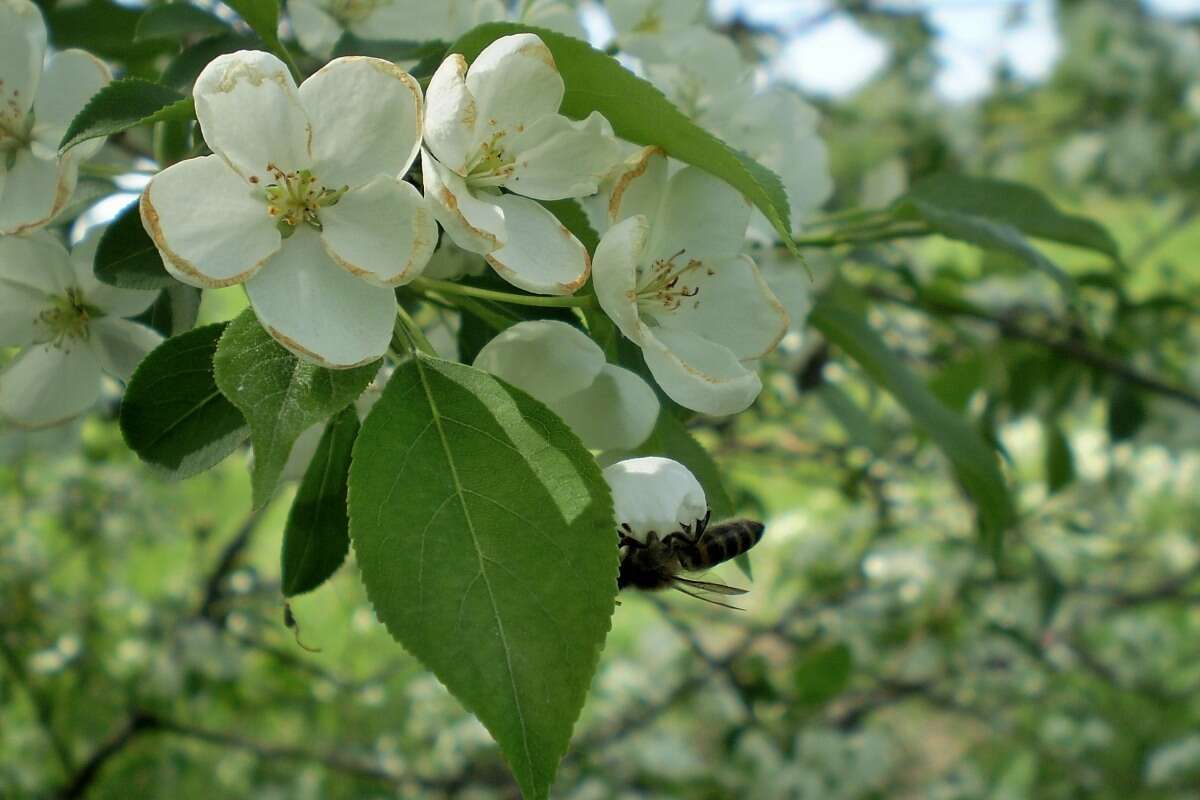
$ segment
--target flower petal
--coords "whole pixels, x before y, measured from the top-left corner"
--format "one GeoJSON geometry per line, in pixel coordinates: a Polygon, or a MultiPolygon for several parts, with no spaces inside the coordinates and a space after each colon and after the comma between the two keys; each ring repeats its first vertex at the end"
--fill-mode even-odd
{"type": "Polygon", "coordinates": [[[618,366],[605,364],[600,373],[590,386],[549,405],[582,440],[587,449],[608,451],[636,449],[649,437],[656,423],[660,409],[658,398],[651,387],[638,374],[618,366]]]}
{"type": "Polygon", "coordinates": [[[276,181],[268,170],[268,164],[288,172],[310,167],[312,132],[294,82],[286,66],[276,56],[260,51],[239,51],[219,56],[206,66],[197,79],[193,90],[197,116],[206,144],[239,174],[250,182],[265,186],[276,181]]]}
{"type": "Polygon", "coordinates": [[[60,347],[50,343],[35,345],[22,352],[0,376],[0,415],[23,427],[45,427],[65,422],[93,406],[100,395],[101,370],[93,353],[86,343],[78,339],[67,339],[60,347]]]}
{"type": "MultiPolygon", "coordinates": [[[[70,123],[96,92],[111,81],[111,71],[103,62],[84,50],[72,49],[56,53],[47,61],[33,109],[35,123],[31,133],[48,154],[57,154],[59,144],[70,123]]],[[[82,160],[94,155],[103,145],[105,138],[98,137],[77,145],[71,152],[72,157],[82,160]]]]}
{"type": "Polygon", "coordinates": [[[621,33],[635,32],[640,33],[660,33],[690,26],[699,20],[705,8],[705,0],[608,0],[606,6],[616,30],[621,33]]]}
{"type": "Polygon", "coordinates": [[[485,258],[502,278],[518,287],[537,294],[571,295],[586,282],[590,271],[590,258],[584,245],[561,224],[553,214],[535,201],[516,195],[507,194],[495,197],[494,202],[503,211],[507,237],[502,247],[487,254],[485,258]]]}
{"type": "Polygon", "coordinates": [[[538,320],[518,323],[501,332],[480,350],[472,366],[486,371],[528,393],[543,403],[550,404],[585,390],[595,381],[605,364],[604,352],[587,335],[568,323],[554,320],[538,320]]]}
{"type": "Polygon", "coordinates": [[[675,310],[655,315],[655,320],[665,328],[690,331],[726,347],[740,360],[759,358],[773,350],[788,329],[789,319],[786,311],[749,257],[742,255],[703,264],[702,268],[683,277],[688,287],[697,291],[694,297],[686,298],[675,310]]]}
{"type": "Polygon", "coordinates": [[[253,189],[219,157],[214,155],[180,161],[154,176],[146,187],[140,203],[142,223],[158,248],[169,271],[180,280],[195,286],[213,288],[244,282],[281,248],[281,236],[267,212],[265,199],[259,190],[253,189]]]}
{"type": "Polygon", "coordinates": [[[514,133],[522,126],[531,124],[541,117],[558,111],[565,92],[565,85],[548,47],[535,34],[523,33],[499,38],[486,47],[473,62],[466,76],[466,84],[476,102],[478,121],[475,127],[478,140],[484,140],[501,131],[514,133]]]}
{"type": "Polygon", "coordinates": [[[53,297],[65,294],[66,288],[74,284],[66,250],[55,238],[43,233],[30,236],[0,236],[0,347],[29,345],[37,338],[39,314],[49,306],[53,297]]]}
{"type": "Polygon", "coordinates": [[[433,75],[426,94],[426,113],[424,127],[424,141],[429,150],[442,164],[460,175],[467,174],[469,162],[474,154],[477,117],[476,103],[466,84],[465,78],[468,68],[465,58],[459,53],[448,55],[433,75]]]}
{"type": "Polygon", "coordinates": [[[90,229],[83,239],[72,248],[70,255],[70,264],[73,274],[73,283],[80,288],[87,303],[97,308],[107,316],[119,318],[136,316],[151,306],[158,297],[158,291],[117,288],[96,280],[93,270],[94,257],[100,239],[104,231],[104,226],[97,226],[90,229]]]}
{"type": "Polygon", "coordinates": [[[69,156],[61,161],[57,158],[45,159],[37,157],[29,148],[17,150],[15,162],[9,170],[0,195],[0,234],[17,234],[37,228],[51,221],[67,204],[75,187],[78,171],[76,160],[69,156]]]}
{"type": "Polygon", "coordinates": [[[738,191],[720,179],[696,167],[685,167],[671,177],[658,216],[653,219],[653,230],[648,252],[650,260],[669,258],[683,250],[688,258],[708,259],[736,255],[742,251],[752,206],[738,191]]]}
{"type": "Polygon", "coordinates": [[[391,62],[376,58],[354,56],[334,59],[306,80],[299,88],[299,96],[312,127],[313,170],[325,187],[362,186],[380,174],[398,177],[407,172],[419,152],[423,119],[423,98],[419,84],[412,76],[391,62]]]}
{"type": "Polygon", "coordinates": [[[652,330],[643,326],[642,345],[644,358],[656,381],[666,394],[682,406],[707,414],[724,415],[738,413],[751,405],[761,390],[761,383],[756,373],[747,369],[728,348],[688,331],[657,328],[652,330]]]}
{"type": "Polygon", "coordinates": [[[39,7],[25,0],[0,0],[0,127],[11,127],[21,131],[23,121],[34,100],[42,71],[47,39],[46,29],[39,7]]]}
{"type": "Polygon", "coordinates": [[[601,473],[612,490],[615,518],[622,533],[644,543],[652,531],[660,539],[687,526],[695,530],[695,524],[708,516],[708,505],[705,493],[698,480],[685,466],[673,460],[659,457],[644,457],[620,461],[605,468],[601,473]]]}
{"type": "Polygon", "coordinates": [[[393,290],[371,285],[339,268],[325,252],[319,234],[307,228],[298,228],[279,253],[256,275],[246,283],[246,291],[261,324],[281,344],[299,356],[329,368],[349,368],[374,361],[385,353],[390,342],[395,315],[395,299],[393,290]]]}
{"type": "Polygon", "coordinates": [[[646,217],[639,215],[628,218],[614,226],[601,239],[594,254],[593,285],[600,306],[626,337],[635,342],[640,342],[641,329],[637,299],[638,268],[643,258],[650,227],[646,217]]]}
{"type": "Polygon", "coordinates": [[[608,202],[608,213],[609,223],[614,225],[634,215],[642,215],[651,220],[657,219],[668,181],[668,160],[664,151],[659,148],[653,147],[641,150],[616,177],[608,202]]]}
{"type": "Polygon", "coordinates": [[[152,350],[162,343],[163,337],[151,328],[128,320],[109,317],[94,321],[89,327],[90,337],[88,343],[103,371],[127,383],[141,360],[152,350]]]}
{"type": "Polygon", "coordinates": [[[436,222],[425,200],[414,186],[395,177],[379,176],[365,186],[347,193],[334,205],[321,210],[322,236],[327,251],[336,263],[354,275],[379,286],[397,286],[408,282],[419,275],[433,254],[438,239],[436,222]]]}
{"type": "Polygon", "coordinates": [[[305,52],[323,59],[328,59],[343,33],[341,25],[326,10],[311,0],[288,0],[287,11],[295,34],[305,52]]]}
{"type": "Polygon", "coordinates": [[[472,252],[486,254],[499,247],[506,237],[506,227],[503,213],[495,203],[481,200],[473,195],[462,178],[441,164],[426,150],[422,150],[422,167],[424,194],[436,219],[459,247],[472,252]]]}
{"type": "Polygon", "coordinates": [[[620,156],[620,148],[606,119],[598,112],[593,112],[586,120],[573,121],[559,114],[546,115],[513,140],[513,148],[516,152],[513,172],[505,184],[506,188],[521,195],[542,200],[553,200],[586,196],[597,192],[601,182],[620,156]]]}

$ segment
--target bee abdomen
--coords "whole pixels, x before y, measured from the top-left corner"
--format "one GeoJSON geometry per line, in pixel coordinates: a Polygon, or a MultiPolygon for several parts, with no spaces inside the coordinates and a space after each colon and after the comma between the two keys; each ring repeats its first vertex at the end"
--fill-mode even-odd
{"type": "Polygon", "coordinates": [[[680,564],[685,570],[696,571],[711,568],[748,551],[761,540],[764,530],[764,525],[756,521],[745,519],[735,519],[715,525],[709,526],[696,544],[678,553],[680,564]]]}

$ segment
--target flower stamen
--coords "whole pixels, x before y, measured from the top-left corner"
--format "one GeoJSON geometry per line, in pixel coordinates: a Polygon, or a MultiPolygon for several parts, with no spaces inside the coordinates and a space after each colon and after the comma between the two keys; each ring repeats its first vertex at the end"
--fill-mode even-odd
{"type": "Polygon", "coordinates": [[[321,186],[310,170],[305,169],[287,173],[271,162],[266,169],[275,179],[275,183],[269,184],[263,191],[268,204],[267,210],[269,215],[277,220],[276,225],[283,238],[289,238],[298,226],[305,224],[319,231],[323,229],[319,216],[320,209],[336,204],[350,188],[345,186],[338,189],[329,189],[321,186]]]}
{"type": "Polygon", "coordinates": [[[647,302],[660,306],[669,312],[678,309],[686,298],[697,297],[701,288],[689,285],[681,280],[688,274],[702,268],[704,263],[696,259],[689,259],[680,267],[674,262],[687,252],[683,248],[671,257],[654,261],[648,273],[648,278],[639,288],[637,292],[639,303],[647,302]]]}

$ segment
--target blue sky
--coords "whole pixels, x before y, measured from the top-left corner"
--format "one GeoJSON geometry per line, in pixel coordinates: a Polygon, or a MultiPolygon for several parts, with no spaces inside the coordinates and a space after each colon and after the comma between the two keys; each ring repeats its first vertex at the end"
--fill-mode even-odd
{"type": "MultiPolygon", "coordinates": [[[[965,102],[987,93],[996,67],[1004,63],[1019,77],[1036,82],[1051,71],[1060,51],[1053,0],[879,0],[880,5],[926,10],[938,37],[935,47],[941,68],[935,82],[938,93],[950,101],[965,102]],[[1015,8],[1019,23],[1010,24],[1015,8]]],[[[757,22],[776,25],[791,35],[775,66],[780,74],[798,83],[805,90],[816,95],[842,95],[856,90],[887,62],[887,50],[883,43],[859,27],[850,15],[831,12],[828,0],[711,0],[714,13],[719,19],[740,13],[757,22]]],[[[1200,18],[1200,0],[1141,0],[1150,10],[1168,17],[1200,18]]]]}

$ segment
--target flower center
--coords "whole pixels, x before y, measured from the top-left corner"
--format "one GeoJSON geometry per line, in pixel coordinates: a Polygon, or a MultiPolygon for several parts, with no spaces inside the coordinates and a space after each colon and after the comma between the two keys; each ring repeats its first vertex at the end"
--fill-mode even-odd
{"type": "MultiPolygon", "coordinates": [[[[681,250],[669,258],[655,260],[648,269],[639,268],[639,283],[637,295],[639,305],[647,304],[660,307],[667,311],[675,311],[685,302],[698,296],[700,290],[698,286],[688,284],[687,276],[699,270],[707,269],[702,262],[696,259],[682,260],[686,250],[681,250]]],[[[690,300],[697,305],[699,300],[690,300]]]]}
{"type": "Polygon", "coordinates": [[[470,164],[466,177],[467,184],[474,188],[502,186],[515,170],[514,159],[506,155],[502,142],[507,132],[502,129],[493,132],[490,138],[481,144],[475,158],[470,164]]]}
{"type": "Polygon", "coordinates": [[[287,173],[273,164],[267,164],[267,171],[275,178],[275,182],[265,187],[264,192],[268,205],[268,215],[277,220],[276,225],[283,238],[289,238],[298,226],[305,224],[319,231],[322,227],[319,217],[320,209],[337,203],[350,187],[344,186],[338,189],[329,189],[319,184],[317,179],[308,169],[287,173]]]}
{"type": "Polygon", "coordinates": [[[86,341],[89,337],[89,324],[92,319],[102,316],[101,312],[84,301],[82,290],[77,287],[69,287],[64,296],[58,296],[54,298],[51,306],[42,310],[36,319],[44,333],[39,339],[60,347],[66,339],[75,339],[86,341]]]}
{"type": "Polygon", "coordinates": [[[25,119],[11,120],[0,114],[0,159],[4,162],[6,169],[11,170],[15,164],[17,155],[20,150],[29,147],[32,141],[33,115],[31,113],[26,115],[25,119]]]}

